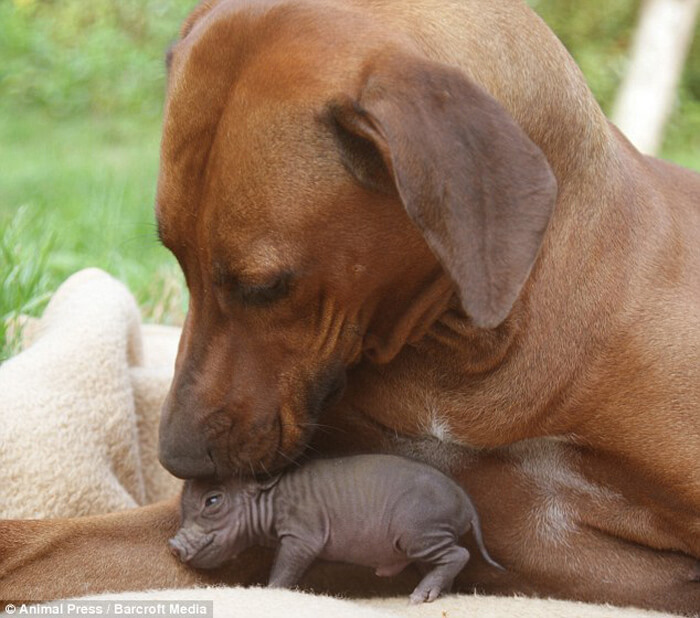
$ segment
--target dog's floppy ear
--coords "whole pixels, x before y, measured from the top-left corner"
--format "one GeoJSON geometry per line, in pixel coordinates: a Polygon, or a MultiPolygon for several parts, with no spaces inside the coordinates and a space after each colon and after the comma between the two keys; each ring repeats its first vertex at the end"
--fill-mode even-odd
{"type": "Polygon", "coordinates": [[[454,68],[402,53],[381,54],[365,67],[359,95],[336,98],[330,109],[344,163],[360,182],[374,191],[396,191],[412,221],[417,225],[431,249],[458,287],[462,305],[477,327],[495,327],[506,318],[524,283],[535,260],[556,200],[557,184],[545,156],[495,99],[454,68]]]}

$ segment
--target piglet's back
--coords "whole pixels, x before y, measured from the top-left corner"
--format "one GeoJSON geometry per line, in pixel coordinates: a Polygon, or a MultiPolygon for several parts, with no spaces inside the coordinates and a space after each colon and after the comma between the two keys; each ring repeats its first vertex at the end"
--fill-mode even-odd
{"type": "Polygon", "coordinates": [[[276,488],[275,505],[278,534],[298,534],[300,526],[323,534],[337,543],[347,541],[380,542],[388,540],[395,541],[397,534],[414,526],[423,527],[432,523],[444,531],[460,535],[468,529],[473,516],[473,509],[467,495],[456,483],[435,469],[415,461],[388,455],[361,455],[349,457],[314,461],[284,475],[276,488]]]}

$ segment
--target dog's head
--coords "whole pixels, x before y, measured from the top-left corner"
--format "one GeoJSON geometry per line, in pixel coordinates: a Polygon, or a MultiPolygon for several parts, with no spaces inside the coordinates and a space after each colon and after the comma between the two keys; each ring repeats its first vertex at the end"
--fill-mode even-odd
{"type": "Polygon", "coordinates": [[[192,477],[276,469],[295,457],[305,445],[318,412],[341,394],[347,368],[365,355],[375,362],[389,362],[406,343],[421,338],[455,293],[477,327],[494,328],[506,318],[533,264],[555,202],[556,184],[543,154],[496,101],[457,70],[423,58],[409,43],[392,38],[359,16],[302,4],[221,1],[204,3],[186,25],[172,53],[157,203],[160,238],[179,260],[190,291],[190,306],[180,345],[175,378],[163,412],[160,437],[161,461],[174,475],[192,477]]]}

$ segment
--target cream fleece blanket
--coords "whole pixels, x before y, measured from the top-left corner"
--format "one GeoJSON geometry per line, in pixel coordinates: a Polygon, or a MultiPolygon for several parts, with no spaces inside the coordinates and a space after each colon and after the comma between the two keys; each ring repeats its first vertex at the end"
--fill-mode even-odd
{"type": "MultiPolygon", "coordinates": [[[[41,319],[28,324],[24,332],[24,351],[0,366],[0,518],[50,518],[98,514],[142,505],[172,496],[181,485],[158,464],[156,447],[158,414],[172,376],[179,329],[142,324],[135,301],[125,286],[100,270],[87,269],[71,277],[57,291],[41,319]]],[[[111,599],[214,599],[214,616],[317,616],[390,617],[395,616],[449,618],[461,615],[518,618],[546,617],[581,618],[664,616],[660,613],[548,600],[454,595],[423,606],[408,607],[406,599],[372,599],[356,602],[294,592],[260,589],[212,588],[208,589],[159,591],[108,595],[111,599]]]]}

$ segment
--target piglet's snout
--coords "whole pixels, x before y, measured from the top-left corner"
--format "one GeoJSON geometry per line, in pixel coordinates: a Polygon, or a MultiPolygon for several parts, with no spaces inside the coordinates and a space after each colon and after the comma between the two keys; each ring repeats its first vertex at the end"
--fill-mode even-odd
{"type": "Polygon", "coordinates": [[[176,536],[175,538],[170,539],[168,543],[170,548],[171,553],[184,562],[188,561],[187,560],[187,554],[185,549],[180,543],[176,536]]]}
{"type": "Polygon", "coordinates": [[[214,534],[202,534],[197,536],[187,535],[181,530],[176,536],[169,540],[170,551],[184,563],[188,563],[199,554],[202,550],[213,542],[214,538],[214,534]]]}

